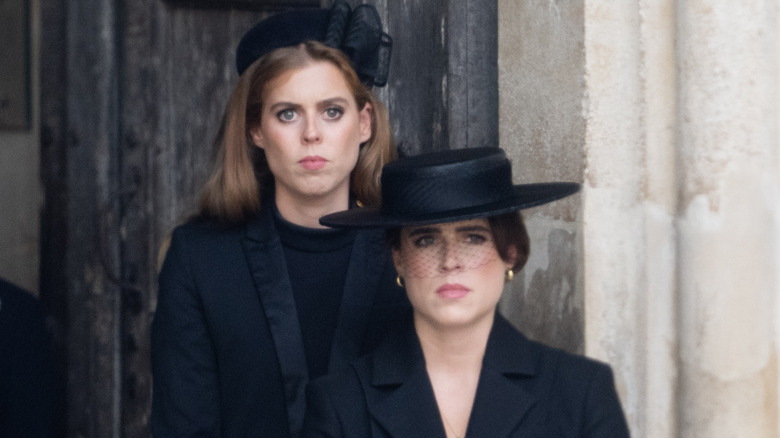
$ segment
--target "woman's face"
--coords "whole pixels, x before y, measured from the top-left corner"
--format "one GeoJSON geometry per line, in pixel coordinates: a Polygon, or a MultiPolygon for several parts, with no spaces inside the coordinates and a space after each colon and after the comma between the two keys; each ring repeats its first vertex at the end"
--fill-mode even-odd
{"type": "Polygon", "coordinates": [[[501,259],[496,249],[488,220],[482,218],[450,223],[409,227],[402,229],[400,247],[393,251],[394,262],[399,273],[404,280],[407,293],[414,309],[416,318],[440,327],[453,326],[461,327],[492,319],[504,285],[505,271],[513,265],[501,259]]]}
{"type": "Polygon", "coordinates": [[[360,144],[371,137],[371,104],[359,109],[354,97],[340,70],[329,62],[320,61],[286,72],[266,85],[260,125],[250,131],[255,144],[264,150],[269,167],[275,178],[277,203],[293,202],[318,203],[331,201],[345,203],[348,198],[350,175],[357,161],[360,144]]]}

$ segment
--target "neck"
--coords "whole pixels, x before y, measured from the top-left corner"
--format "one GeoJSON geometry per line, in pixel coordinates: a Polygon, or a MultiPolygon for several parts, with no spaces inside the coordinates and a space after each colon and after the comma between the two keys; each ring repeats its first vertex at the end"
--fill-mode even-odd
{"type": "Polygon", "coordinates": [[[462,326],[443,326],[432,324],[415,314],[414,319],[415,330],[418,336],[426,363],[426,367],[430,370],[435,369],[449,370],[447,372],[463,372],[468,373],[479,372],[485,352],[487,342],[494,320],[493,313],[489,317],[473,324],[462,326]]]}
{"type": "Polygon", "coordinates": [[[309,228],[327,228],[319,223],[320,218],[328,214],[348,209],[349,205],[349,196],[348,191],[342,193],[325,196],[295,197],[284,191],[277,190],[275,196],[275,200],[278,211],[285,220],[297,225],[309,228]]]}
{"type": "Polygon", "coordinates": [[[426,368],[434,393],[441,418],[447,437],[463,437],[466,433],[476,393],[488,338],[494,319],[493,313],[471,324],[460,326],[444,326],[433,324],[415,313],[415,327],[423,352],[426,368]]]}

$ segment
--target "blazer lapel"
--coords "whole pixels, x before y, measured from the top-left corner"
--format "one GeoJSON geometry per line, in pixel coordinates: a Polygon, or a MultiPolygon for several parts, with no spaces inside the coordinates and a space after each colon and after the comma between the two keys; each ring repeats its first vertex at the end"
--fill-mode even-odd
{"type": "Polygon", "coordinates": [[[536,402],[537,398],[522,387],[521,380],[535,374],[538,361],[538,352],[530,347],[530,343],[500,315],[496,313],[496,319],[487,345],[485,357],[466,437],[507,437],[516,428],[536,402]]]}
{"type": "Polygon", "coordinates": [[[259,217],[247,225],[247,234],[242,242],[244,250],[252,275],[255,287],[260,299],[273,340],[284,382],[290,431],[294,437],[301,429],[305,408],[305,386],[308,380],[308,371],[298,317],[290,283],[281,244],[274,228],[270,208],[264,208],[259,217]]]}
{"type": "MultiPolygon", "coordinates": [[[[431,384],[427,374],[421,348],[412,324],[409,320],[398,330],[392,331],[373,354],[370,363],[370,375],[362,378],[369,412],[375,421],[392,437],[446,437],[431,384]]],[[[467,432],[467,437],[507,437],[515,430],[538,400],[535,396],[523,388],[522,380],[537,374],[539,352],[500,315],[497,314],[489,339],[467,432]]]]}
{"type": "Polygon", "coordinates": [[[395,330],[376,350],[371,363],[372,376],[366,386],[366,397],[369,411],[374,420],[392,437],[415,438],[445,438],[445,434],[431,385],[426,371],[421,349],[410,321],[403,330],[395,330]]]}
{"type": "Polygon", "coordinates": [[[361,231],[356,234],[346,278],[345,287],[340,306],[338,322],[334,335],[329,364],[330,372],[345,366],[360,355],[362,342],[370,314],[371,309],[382,275],[386,254],[384,253],[383,236],[381,232],[373,231],[361,231]]]}

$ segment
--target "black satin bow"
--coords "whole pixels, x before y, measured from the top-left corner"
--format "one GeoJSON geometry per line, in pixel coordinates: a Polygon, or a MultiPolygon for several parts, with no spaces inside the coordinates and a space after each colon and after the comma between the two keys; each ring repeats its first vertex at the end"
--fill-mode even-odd
{"type": "Polygon", "coordinates": [[[327,45],[341,49],[350,59],[360,79],[368,85],[379,86],[384,86],[387,81],[392,45],[392,38],[382,30],[381,20],[375,6],[368,4],[360,4],[353,11],[345,0],[335,0],[330,10],[328,28],[323,42],[327,45]]]}
{"type": "Polygon", "coordinates": [[[296,9],[275,14],[259,22],[242,37],[236,52],[236,65],[238,73],[242,74],[254,62],[271,51],[282,47],[293,46],[308,40],[316,40],[342,51],[348,56],[354,69],[363,83],[370,86],[384,86],[387,82],[392,44],[392,38],[382,30],[382,22],[374,5],[362,4],[352,9],[346,0],[335,0],[330,9],[296,9]]]}

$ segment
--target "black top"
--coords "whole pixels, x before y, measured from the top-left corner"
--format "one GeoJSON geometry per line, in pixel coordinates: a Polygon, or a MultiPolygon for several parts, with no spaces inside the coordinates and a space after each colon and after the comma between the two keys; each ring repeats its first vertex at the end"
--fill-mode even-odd
{"type": "Polygon", "coordinates": [[[302,227],[285,220],[274,207],[274,219],[284,254],[304,343],[304,349],[310,378],[315,378],[327,373],[331,347],[336,326],[355,234],[354,230],[323,229],[302,227]]]}

